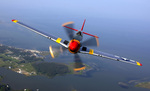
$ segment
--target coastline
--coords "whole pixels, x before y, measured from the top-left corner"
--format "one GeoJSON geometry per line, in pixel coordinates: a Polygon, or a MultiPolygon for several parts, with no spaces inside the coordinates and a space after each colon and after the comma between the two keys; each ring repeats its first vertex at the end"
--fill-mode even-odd
{"type": "Polygon", "coordinates": [[[63,63],[47,62],[44,61],[46,55],[49,55],[49,52],[47,51],[41,51],[29,49],[26,49],[18,48],[10,46],[6,46],[2,44],[0,44],[0,51],[1,49],[0,56],[0,67],[5,67],[3,68],[9,69],[20,74],[22,74],[28,76],[44,75],[49,77],[50,78],[60,75],[69,74],[82,75],[86,76],[84,75],[89,71],[93,69],[90,66],[85,64],[86,68],[84,70],[76,71],[73,70],[74,68],[72,64],[74,63],[67,64],[63,63]],[[39,68],[36,67],[37,63],[41,68],[41,69],[45,69],[41,71],[38,71],[39,68]],[[53,73],[53,71],[54,71],[56,71],[55,67],[56,67],[58,68],[56,73],[57,74],[53,73]],[[64,73],[58,71],[60,70],[62,71],[64,68],[64,73]],[[47,65],[47,66],[46,70],[45,67],[41,65],[47,65]],[[53,68],[49,68],[50,67],[49,65],[53,66],[53,68]],[[54,74],[55,75],[47,75],[48,73],[50,74],[54,74]],[[51,73],[48,72],[51,71],[52,71],[51,73]],[[62,68],[59,69],[59,67],[60,67],[62,68]],[[46,72],[44,71],[47,70],[46,72]],[[50,69],[54,69],[52,70],[50,69]],[[43,73],[44,72],[46,73],[43,73]]]}

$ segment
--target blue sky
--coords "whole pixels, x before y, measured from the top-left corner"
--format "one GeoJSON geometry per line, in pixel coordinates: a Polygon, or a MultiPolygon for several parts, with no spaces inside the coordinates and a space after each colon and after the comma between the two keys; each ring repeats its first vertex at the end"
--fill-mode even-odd
{"type": "MultiPolygon", "coordinates": [[[[64,13],[68,15],[87,16],[98,18],[102,18],[117,19],[129,19],[146,21],[150,21],[150,11],[149,13],[150,7],[150,0],[1,0],[0,3],[0,9],[1,13],[0,17],[2,18],[4,16],[12,16],[14,11],[14,13],[16,13],[17,11],[18,14],[24,12],[25,13],[29,14],[30,12],[35,12],[38,11],[42,14],[43,13],[49,12],[58,14],[62,14],[64,13]]],[[[17,14],[14,14],[14,16],[17,15],[17,14]]],[[[32,14],[34,13],[31,13],[32,14]]]]}

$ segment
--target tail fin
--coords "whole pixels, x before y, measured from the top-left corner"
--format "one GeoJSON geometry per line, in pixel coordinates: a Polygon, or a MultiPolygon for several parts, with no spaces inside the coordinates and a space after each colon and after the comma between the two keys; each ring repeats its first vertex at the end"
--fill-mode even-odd
{"type": "MultiPolygon", "coordinates": [[[[79,31],[78,30],[67,26],[66,25],[71,23],[73,22],[68,22],[70,23],[64,23],[62,26],[75,31],[79,31]]],[[[96,38],[100,38],[96,36],[85,32],[81,32],[84,34],[95,37],[96,38]]],[[[86,19],[85,19],[82,26],[81,31],[83,30],[86,19]]]]}
{"type": "MultiPolygon", "coordinates": [[[[92,36],[96,38],[100,38],[96,36],[85,32],[81,32],[87,35],[92,36]]],[[[85,19],[82,26],[81,31],[83,30],[86,19],[85,19]]]]}
{"type": "Polygon", "coordinates": [[[86,19],[85,19],[82,26],[81,31],[83,30],[86,19]]]}

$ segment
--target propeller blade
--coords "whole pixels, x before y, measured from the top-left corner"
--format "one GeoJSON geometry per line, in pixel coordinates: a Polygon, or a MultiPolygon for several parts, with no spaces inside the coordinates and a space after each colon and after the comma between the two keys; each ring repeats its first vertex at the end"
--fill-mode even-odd
{"type": "Polygon", "coordinates": [[[83,30],[86,19],[85,19],[82,26],[81,31],[83,30]]]}
{"type": "Polygon", "coordinates": [[[96,38],[100,38],[98,36],[94,35],[84,32],[81,32],[87,35],[92,36],[96,38]]]}
{"type": "Polygon", "coordinates": [[[49,46],[49,51],[51,55],[52,58],[55,58],[52,48],[52,46],[49,46]]]}
{"type": "Polygon", "coordinates": [[[66,50],[67,49],[61,46],[54,46],[56,47],[49,46],[49,51],[52,58],[58,57],[58,56],[66,50]]]}
{"type": "Polygon", "coordinates": [[[78,71],[83,70],[86,68],[85,65],[84,66],[79,55],[77,54],[75,54],[74,57],[74,63],[75,61],[74,66],[74,71],[78,71]]]}
{"type": "Polygon", "coordinates": [[[74,31],[71,30],[79,31],[73,28],[73,23],[75,22],[68,22],[61,25],[65,28],[66,33],[71,41],[71,39],[72,39],[74,35],[74,31]]]}
{"type": "Polygon", "coordinates": [[[98,47],[99,46],[99,42],[98,38],[92,37],[82,42],[82,45],[85,46],[97,46],[98,47]]]}

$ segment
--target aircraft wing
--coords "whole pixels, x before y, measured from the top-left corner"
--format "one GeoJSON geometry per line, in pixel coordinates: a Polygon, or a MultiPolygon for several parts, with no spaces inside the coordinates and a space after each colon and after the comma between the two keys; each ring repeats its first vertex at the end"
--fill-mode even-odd
{"type": "Polygon", "coordinates": [[[70,43],[66,40],[62,40],[62,38],[59,38],[49,34],[43,32],[29,26],[17,20],[13,20],[11,21],[22,26],[40,35],[49,39],[58,43],[67,48],[68,48],[68,43],[70,43]]]}
{"type": "Polygon", "coordinates": [[[93,55],[106,58],[111,59],[118,61],[124,62],[136,65],[141,66],[142,66],[142,64],[136,61],[128,59],[123,57],[119,57],[119,56],[106,53],[92,49],[90,49],[86,47],[81,47],[79,51],[80,53],[93,55]]]}

